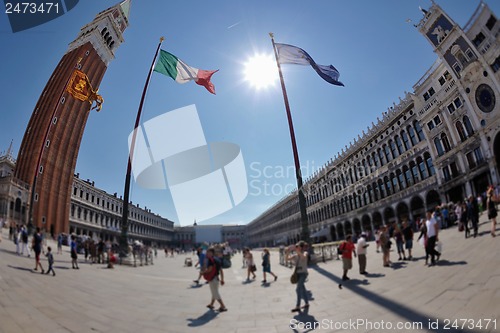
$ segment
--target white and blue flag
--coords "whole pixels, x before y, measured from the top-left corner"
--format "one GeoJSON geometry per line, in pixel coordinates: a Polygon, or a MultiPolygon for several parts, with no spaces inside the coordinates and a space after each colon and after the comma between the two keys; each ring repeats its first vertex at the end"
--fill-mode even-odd
{"type": "Polygon", "coordinates": [[[332,84],[340,86],[344,86],[345,85],[338,80],[340,75],[337,69],[332,65],[326,66],[317,64],[308,53],[304,50],[298,47],[286,44],[278,43],[274,43],[277,49],[278,55],[278,60],[280,64],[288,64],[307,65],[311,65],[318,74],[326,81],[332,84]]]}

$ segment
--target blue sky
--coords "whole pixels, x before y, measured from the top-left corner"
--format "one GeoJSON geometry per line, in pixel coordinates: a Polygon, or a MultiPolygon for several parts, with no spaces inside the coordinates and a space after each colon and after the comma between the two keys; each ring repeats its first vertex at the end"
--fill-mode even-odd
{"type": "MultiPolygon", "coordinates": [[[[104,100],[103,111],[91,113],[82,142],[76,169],[81,178],[93,180],[96,186],[108,192],[122,194],[128,153],[127,136],[132,130],[144,83],[160,36],[166,36],[162,48],[174,54],[191,66],[203,69],[219,69],[212,79],[217,91],[215,96],[193,83],[181,85],[158,73],[153,74],[143,112],[143,122],[172,110],[192,104],[196,104],[207,142],[225,141],[238,144],[241,148],[247,172],[249,194],[242,203],[229,211],[201,223],[212,224],[246,224],[266,210],[295,187],[291,146],[282,94],[278,83],[267,89],[254,90],[244,79],[244,64],[256,53],[272,53],[272,47],[268,32],[274,32],[276,41],[302,47],[321,65],[333,64],[339,71],[345,87],[332,86],[324,81],[309,67],[287,65],[283,67],[304,178],[320,168],[374,121],[418,81],[437,58],[431,47],[407,19],[417,23],[423,15],[417,7],[430,8],[431,2],[422,0],[338,1],[222,1],[215,3],[203,1],[136,1],[132,2],[129,27],[124,34],[125,41],[116,52],[116,58],[110,65],[99,88],[104,100]]],[[[16,157],[27,124],[37,100],[53,70],[82,26],[91,21],[98,12],[116,4],[115,0],[82,1],[72,10],[60,18],[23,32],[12,34],[6,15],[0,12],[0,40],[2,47],[0,67],[1,100],[0,151],[6,150],[12,140],[16,157]]],[[[177,220],[169,190],[146,190],[133,183],[130,199],[173,221],[177,220]]],[[[480,1],[443,0],[437,2],[462,28],[471,17],[480,1]]],[[[500,1],[487,1],[497,16],[500,11],[500,1]]]]}

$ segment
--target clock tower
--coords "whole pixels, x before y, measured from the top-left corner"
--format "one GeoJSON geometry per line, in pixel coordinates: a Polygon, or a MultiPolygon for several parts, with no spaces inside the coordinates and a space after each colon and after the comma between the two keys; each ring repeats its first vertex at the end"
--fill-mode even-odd
{"type": "Polygon", "coordinates": [[[496,17],[486,4],[481,1],[470,21],[463,29],[453,21],[433,0],[432,5],[428,10],[421,9],[424,16],[417,27],[433,47],[434,51],[447,66],[451,74],[456,80],[460,88],[468,98],[476,114],[478,120],[489,118],[496,105],[500,102],[499,96],[494,93],[500,91],[500,84],[498,68],[498,51],[496,47],[497,21],[496,17]]]}
{"type": "Polygon", "coordinates": [[[53,234],[69,231],[69,211],[71,196],[71,190],[80,144],[91,107],[89,101],[81,101],[73,97],[66,89],[74,70],[77,69],[86,74],[93,89],[97,90],[110,62],[114,59],[117,48],[124,42],[123,34],[129,23],[130,0],[126,0],[99,13],[92,22],[84,26],[75,40],[69,44],[69,48],[58,64],[43,90],[30,119],[20,147],[15,170],[15,178],[22,180],[30,185],[31,197],[29,209],[29,223],[45,229],[53,234]]]}

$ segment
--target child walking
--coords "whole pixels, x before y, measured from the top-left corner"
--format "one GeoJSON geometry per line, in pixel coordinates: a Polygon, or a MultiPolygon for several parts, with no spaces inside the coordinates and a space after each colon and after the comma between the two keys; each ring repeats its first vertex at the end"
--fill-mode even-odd
{"type": "Polygon", "coordinates": [[[54,260],[53,255],[51,251],[51,246],[47,247],[47,251],[46,254],[45,254],[48,259],[48,269],[46,273],[44,274],[48,274],[52,271],[53,276],[55,276],[56,275],[54,270],[53,267],[54,260]]]}

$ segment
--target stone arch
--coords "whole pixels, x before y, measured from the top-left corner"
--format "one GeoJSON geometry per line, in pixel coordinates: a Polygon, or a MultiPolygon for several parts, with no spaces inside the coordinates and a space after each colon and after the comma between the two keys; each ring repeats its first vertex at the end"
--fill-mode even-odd
{"type": "Polygon", "coordinates": [[[338,239],[340,240],[344,239],[344,235],[345,235],[344,231],[344,227],[342,223],[337,223],[336,227],[338,239]]]}
{"type": "Polygon", "coordinates": [[[390,224],[396,221],[396,217],[394,211],[394,209],[390,206],[389,206],[385,208],[384,211],[383,215],[385,224],[390,224]]]}
{"type": "Polygon", "coordinates": [[[373,225],[375,229],[376,230],[377,230],[383,225],[384,225],[381,213],[377,211],[372,214],[373,225]]]}
{"type": "Polygon", "coordinates": [[[400,221],[401,221],[405,218],[410,219],[410,213],[408,205],[407,206],[406,202],[402,201],[403,202],[398,203],[396,207],[397,220],[400,221]]]}
{"type": "Polygon", "coordinates": [[[334,225],[332,225],[328,228],[330,228],[330,234],[332,241],[337,241],[337,233],[334,225]]]}
{"type": "Polygon", "coordinates": [[[425,209],[424,202],[421,197],[417,195],[417,196],[412,197],[412,198],[410,202],[410,209],[413,219],[424,218],[425,214],[425,209]]]}
{"type": "Polygon", "coordinates": [[[349,234],[353,235],[353,230],[352,223],[349,221],[345,221],[344,224],[344,232],[345,230],[344,238],[349,234]]]}
{"type": "Polygon", "coordinates": [[[364,214],[362,218],[362,225],[363,231],[367,232],[367,233],[372,231],[372,228],[370,216],[368,214],[364,214]]]}
{"type": "Polygon", "coordinates": [[[358,218],[355,218],[352,223],[353,227],[354,235],[360,235],[362,231],[361,222],[358,218]]]}
{"type": "Polygon", "coordinates": [[[427,209],[435,208],[435,207],[440,205],[441,204],[441,200],[438,192],[434,190],[431,190],[427,193],[426,198],[426,205],[427,209]]]}
{"type": "Polygon", "coordinates": [[[496,164],[496,171],[497,177],[493,177],[494,180],[495,178],[497,182],[500,182],[500,134],[497,134],[495,137],[493,145],[493,154],[496,164]]]}

